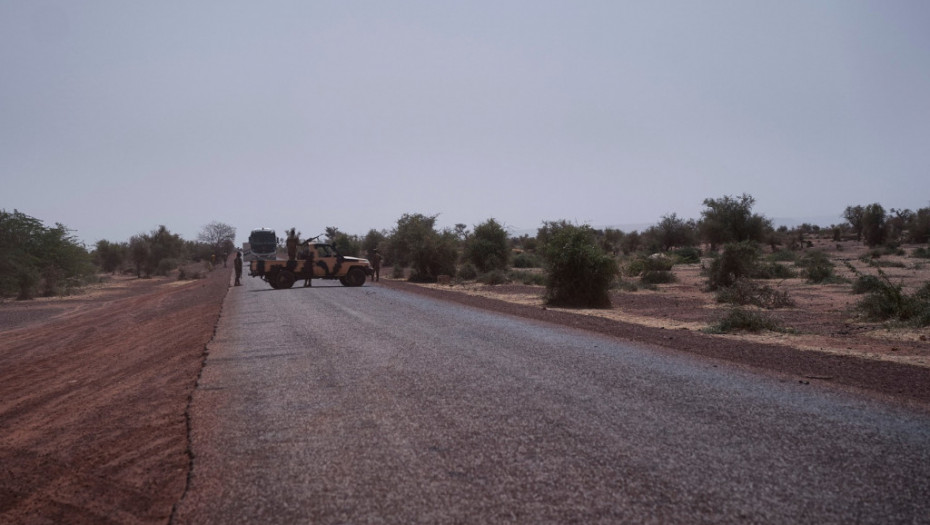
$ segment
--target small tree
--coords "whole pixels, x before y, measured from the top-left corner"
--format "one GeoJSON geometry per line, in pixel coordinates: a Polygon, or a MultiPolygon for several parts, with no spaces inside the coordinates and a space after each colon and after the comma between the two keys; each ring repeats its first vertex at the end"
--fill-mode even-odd
{"type": "Polygon", "coordinates": [[[545,299],[547,304],[557,306],[610,308],[609,287],[619,272],[616,263],[599,245],[593,229],[588,226],[575,226],[564,221],[544,223],[537,237],[545,237],[546,241],[542,250],[548,275],[545,299]]]}
{"type": "Polygon", "coordinates": [[[713,291],[719,288],[732,286],[738,279],[750,276],[755,268],[761,253],[759,246],[755,242],[744,241],[744,242],[725,244],[722,254],[713,260],[708,270],[708,288],[713,291]]]}
{"type": "Polygon", "coordinates": [[[505,270],[509,263],[510,247],[507,232],[495,219],[492,218],[474,227],[474,232],[465,240],[464,258],[475,265],[480,272],[486,272],[494,270],[505,270]]]}
{"type": "Polygon", "coordinates": [[[719,199],[705,199],[703,203],[706,208],[702,213],[699,229],[704,240],[711,245],[711,250],[715,250],[718,245],[727,243],[748,241],[763,242],[767,231],[771,229],[771,221],[763,216],[751,213],[756,199],[746,193],[737,198],[726,196],[719,199]]]}
{"type": "Polygon", "coordinates": [[[863,222],[864,208],[860,205],[855,206],[847,206],[843,213],[843,218],[846,219],[856,236],[857,241],[861,241],[863,232],[863,222]]]}
{"type": "Polygon", "coordinates": [[[907,237],[910,242],[920,244],[927,243],[930,239],[930,207],[919,209],[912,215],[907,226],[908,235],[907,237]]]}
{"type": "Polygon", "coordinates": [[[129,246],[124,243],[112,243],[106,240],[99,240],[96,244],[96,255],[97,263],[104,272],[114,273],[119,270],[127,256],[129,246]]]}
{"type": "Polygon", "coordinates": [[[660,251],[664,252],[676,247],[687,247],[696,245],[696,237],[695,232],[697,228],[693,220],[685,220],[672,213],[673,214],[663,216],[658,224],[647,229],[644,235],[648,238],[647,244],[656,251],[660,251]]]}
{"type": "Polygon", "coordinates": [[[198,236],[199,241],[210,246],[213,253],[218,259],[234,251],[235,247],[236,228],[227,224],[221,222],[213,221],[203,227],[198,236]]]}
{"type": "Polygon", "coordinates": [[[331,242],[335,245],[337,250],[341,255],[352,256],[359,256],[361,248],[361,243],[356,235],[350,235],[340,231],[336,233],[334,238],[331,242]]]}
{"type": "Polygon", "coordinates": [[[886,219],[885,209],[879,203],[874,203],[865,207],[862,216],[862,235],[866,244],[871,247],[877,246],[883,244],[887,236],[886,219]]]}
{"type": "Polygon", "coordinates": [[[436,280],[439,275],[455,276],[455,264],[458,258],[458,239],[453,231],[447,230],[441,233],[436,231],[434,227],[437,215],[427,216],[418,213],[414,214],[404,214],[399,220],[388,241],[388,257],[394,265],[404,267],[409,266],[413,269],[410,280],[431,282],[436,280]]]}
{"type": "Polygon", "coordinates": [[[376,249],[381,250],[386,241],[387,236],[384,232],[373,229],[370,229],[363,239],[361,246],[363,253],[368,253],[376,249]]]}

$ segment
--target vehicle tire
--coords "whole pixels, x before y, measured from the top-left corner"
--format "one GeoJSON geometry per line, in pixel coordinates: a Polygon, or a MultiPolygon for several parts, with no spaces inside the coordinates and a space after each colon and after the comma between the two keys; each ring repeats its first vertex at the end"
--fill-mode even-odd
{"type": "Polygon", "coordinates": [[[351,268],[347,274],[343,279],[345,280],[344,285],[352,287],[358,287],[363,285],[367,279],[364,270],[357,268],[351,268]]]}
{"type": "Polygon", "coordinates": [[[346,277],[345,276],[339,278],[339,282],[344,286],[350,286],[350,284],[346,277]]]}
{"type": "Polygon", "coordinates": [[[294,273],[286,270],[282,270],[278,272],[278,273],[274,281],[277,289],[286,289],[291,288],[296,280],[294,273]]]}
{"type": "Polygon", "coordinates": [[[272,271],[274,272],[269,272],[264,275],[264,278],[273,289],[277,289],[279,288],[277,280],[278,278],[278,271],[272,271]]]}

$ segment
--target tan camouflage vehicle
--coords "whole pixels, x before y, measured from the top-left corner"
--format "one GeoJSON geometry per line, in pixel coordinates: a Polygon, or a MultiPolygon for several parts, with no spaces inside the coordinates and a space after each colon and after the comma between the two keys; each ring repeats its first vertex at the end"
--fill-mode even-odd
{"type": "Polygon", "coordinates": [[[309,279],[338,279],[342,285],[355,287],[363,285],[369,276],[373,274],[373,269],[367,259],[340,255],[333,244],[312,243],[302,248],[296,260],[253,260],[250,264],[250,276],[259,277],[276,289],[291,288],[297,280],[309,281],[309,279]]]}

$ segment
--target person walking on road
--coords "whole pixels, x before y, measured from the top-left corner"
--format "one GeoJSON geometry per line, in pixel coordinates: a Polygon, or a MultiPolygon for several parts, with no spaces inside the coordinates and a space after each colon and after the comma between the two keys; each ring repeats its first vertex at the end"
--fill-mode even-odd
{"type": "Polygon", "coordinates": [[[237,252],[236,258],[234,262],[235,276],[235,286],[242,286],[240,281],[242,273],[243,262],[241,252],[237,252]]]}

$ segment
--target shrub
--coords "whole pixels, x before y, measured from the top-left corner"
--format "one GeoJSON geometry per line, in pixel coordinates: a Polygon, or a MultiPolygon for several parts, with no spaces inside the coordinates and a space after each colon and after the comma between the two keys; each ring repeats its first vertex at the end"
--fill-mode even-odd
{"type": "Polygon", "coordinates": [[[535,255],[524,252],[516,255],[513,259],[512,266],[515,268],[537,268],[542,267],[541,261],[535,255]]]}
{"type": "Polygon", "coordinates": [[[693,264],[700,263],[700,258],[702,254],[701,250],[695,247],[686,247],[677,249],[672,252],[677,262],[681,264],[693,264]]]}
{"type": "Polygon", "coordinates": [[[630,277],[634,277],[639,276],[643,273],[646,264],[644,258],[635,258],[629,262],[626,266],[623,271],[624,274],[630,277]]]}
{"type": "Polygon", "coordinates": [[[648,271],[644,272],[640,279],[642,283],[654,285],[677,282],[676,276],[670,271],[658,270],[660,271],[648,271]]]}
{"type": "Polygon", "coordinates": [[[852,290],[854,294],[861,294],[868,293],[881,288],[882,284],[878,277],[871,275],[859,275],[853,285],[852,290]]]}
{"type": "Polygon", "coordinates": [[[787,292],[778,290],[768,285],[761,285],[749,279],[740,278],[732,286],[718,288],[716,295],[717,302],[741,305],[751,305],[769,309],[790,307],[794,305],[787,292]]]}
{"type": "Polygon", "coordinates": [[[731,243],[724,246],[723,253],[712,261],[708,271],[708,288],[712,291],[720,287],[731,286],[738,278],[750,276],[761,253],[759,246],[755,242],[745,241],[737,243],[731,243]]]}
{"type": "Polygon", "coordinates": [[[397,279],[402,279],[406,277],[405,267],[399,264],[392,265],[392,272],[391,277],[397,279]]]}
{"type": "Polygon", "coordinates": [[[759,263],[751,272],[751,277],[759,279],[784,279],[796,277],[797,273],[787,266],[777,263],[779,262],[771,262],[759,263]]]}
{"type": "Polygon", "coordinates": [[[777,331],[781,332],[785,331],[779,322],[763,313],[739,308],[731,308],[727,314],[716,323],[703,330],[708,333],[727,333],[735,331],[741,331],[758,332],[764,330],[777,331]]]}
{"type": "Polygon", "coordinates": [[[912,257],[930,259],[930,248],[920,247],[915,249],[912,253],[912,257]]]}
{"type": "Polygon", "coordinates": [[[911,294],[904,293],[902,285],[891,282],[889,278],[879,269],[877,278],[871,279],[857,271],[851,265],[847,265],[859,277],[857,282],[867,283],[866,296],[857,304],[857,308],[868,320],[877,321],[884,321],[893,320],[919,327],[930,326],[930,282],[926,283],[919,289],[911,294]]]}
{"type": "Polygon", "coordinates": [[[470,262],[466,262],[459,267],[458,271],[457,276],[463,280],[472,280],[477,278],[478,274],[477,270],[474,265],[470,262]]]}
{"type": "Polygon", "coordinates": [[[477,282],[488,285],[500,285],[509,282],[506,275],[502,270],[496,269],[480,274],[477,278],[477,282]]]}
{"type": "Polygon", "coordinates": [[[803,268],[804,275],[809,282],[814,283],[823,283],[835,279],[834,269],[834,265],[826,254],[820,251],[814,251],[804,256],[797,264],[803,268]]]}
{"type": "Polygon", "coordinates": [[[544,274],[525,271],[513,270],[508,273],[509,280],[519,282],[525,285],[546,285],[546,279],[544,274]]]}
{"type": "Polygon", "coordinates": [[[437,232],[434,227],[437,216],[425,216],[421,214],[404,214],[398,221],[387,244],[387,258],[402,267],[411,266],[410,279],[423,282],[434,282],[438,275],[455,275],[455,263],[458,258],[458,239],[452,231],[437,232]]]}
{"type": "Polygon", "coordinates": [[[475,226],[474,231],[465,244],[463,256],[468,261],[474,264],[477,269],[482,272],[488,272],[492,270],[503,270],[508,266],[510,253],[510,244],[506,230],[492,218],[481,224],[475,226]]]}
{"type": "Polygon", "coordinates": [[[550,305],[605,308],[610,306],[609,287],[618,272],[616,263],[598,244],[593,229],[588,226],[575,226],[564,222],[551,230],[543,252],[547,268],[547,280],[546,303],[550,305]]]}

